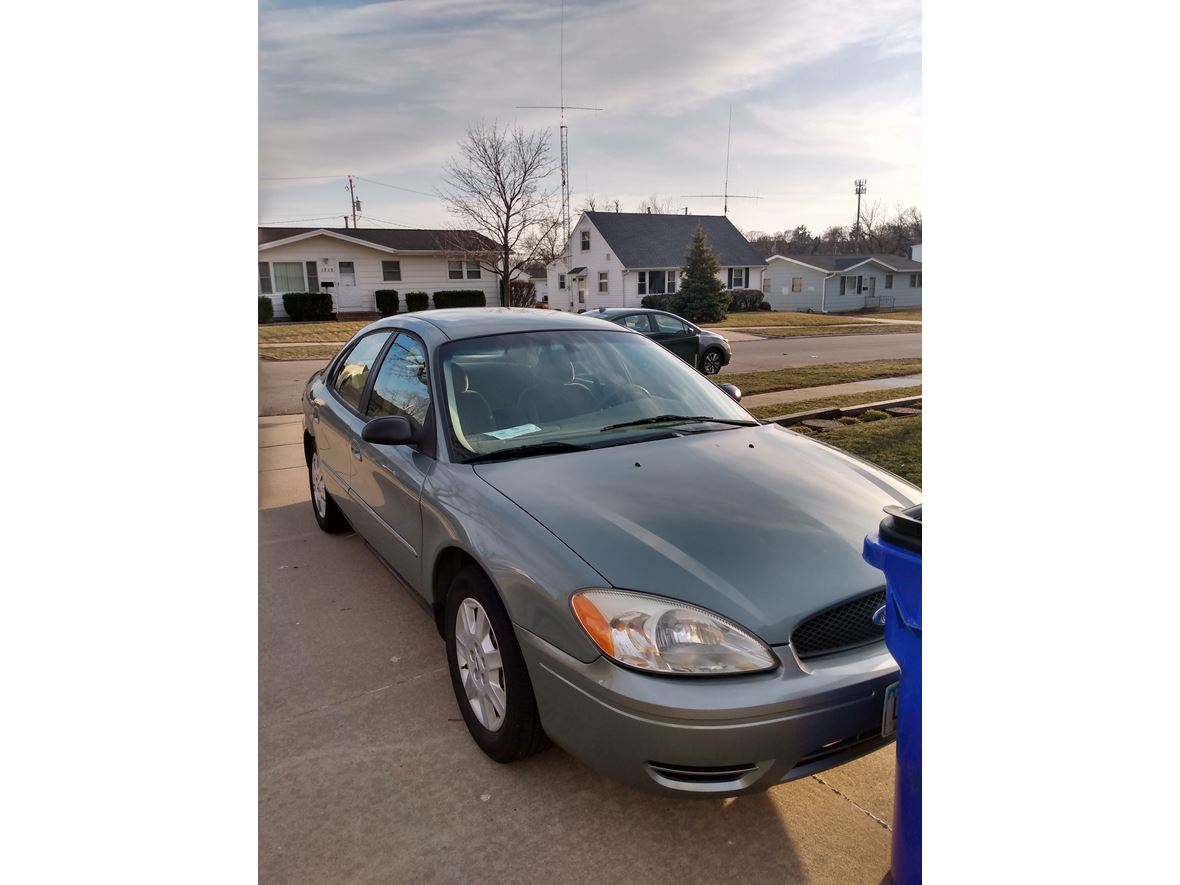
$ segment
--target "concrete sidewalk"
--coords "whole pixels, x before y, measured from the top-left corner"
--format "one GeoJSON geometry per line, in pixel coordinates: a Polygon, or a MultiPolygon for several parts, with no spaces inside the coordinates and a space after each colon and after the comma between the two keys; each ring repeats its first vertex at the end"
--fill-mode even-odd
{"type": "Polygon", "coordinates": [[[895,750],[891,746],[839,768],[774,788],[761,795],[721,800],[677,800],[651,796],[602,778],[556,747],[520,763],[500,766],[482,754],[469,737],[452,694],[443,644],[429,618],[356,535],[330,536],[318,531],[310,508],[299,415],[259,419],[259,881],[268,882],[584,883],[598,885],[625,867],[625,879],[655,885],[704,882],[881,884],[889,868],[895,750]]]}
{"type": "Polygon", "coordinates": [[[911,375],[805,388],[793,390],[777,391],[743,397],[741,405],[747,408],[778,404],[788,404],[823,397],[893,389],[920,385],[922,381],[922,374],[911,375]]]}

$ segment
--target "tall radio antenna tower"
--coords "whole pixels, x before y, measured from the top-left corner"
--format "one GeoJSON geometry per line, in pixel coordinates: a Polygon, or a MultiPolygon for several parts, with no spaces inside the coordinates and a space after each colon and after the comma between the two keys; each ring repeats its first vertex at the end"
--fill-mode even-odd
{"type": "Polygon", "coordinates": [[[720,195],[680,195],[686,199],[709,198],[723,198],[723,215],[727,215],[728,209],[728,200],[731,196],[736,199],[761,199],[761,197],[740,195],[733,195],[728,193],[728,177],[730,161],[730,153],[732,129],[732,104],[729,110],[729,121],[727,133],[727,143],[724,186],[724,192],[720,195]]]}
{"type": "Polygon", "coordinates": [[[559,131],[562,192],[562,222],[564,238],[564,247],[563,254],[566,259],[566,271],[569,269],[570,248],[569,243],[571,231],[570,187],[568,145],[568,128],[564,117],[566,110],[602,111],[602,108],[564,105],[564,0],[561,5],[559,77],[559,98],[560,102],[558,106],[516,106],[520,109],[560,109],[560,126],[559,131]]]}
{"type": "Polygon", "coordinates": [[[867,179],[856,179],[854,182],[855,192],[857,199],[857,213],[856,222],[854,226],[854,240],[859,244],[861,237],[861,198],[867,191],[867,179]]]}

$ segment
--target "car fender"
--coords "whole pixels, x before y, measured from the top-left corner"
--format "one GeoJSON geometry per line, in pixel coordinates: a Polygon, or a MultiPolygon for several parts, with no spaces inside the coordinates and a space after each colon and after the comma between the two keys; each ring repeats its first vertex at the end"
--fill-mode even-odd
{"type": "Polygon", "coordinates": [[[514,624],[540,637],[578,660],[589,662],[600,656],[600,652],[575,620],[568,601],[575,591],[589,587],[611,587],[605,579],[540,523],[477,475],[470,465],[440,463],[425,483],[421,500],[423,536],[419,593],[437,607],[445,602],[446,587],[433,588],[434,572],[442,554],[455,547],[470,556],[485,572],[497,590],[514,624]]]}

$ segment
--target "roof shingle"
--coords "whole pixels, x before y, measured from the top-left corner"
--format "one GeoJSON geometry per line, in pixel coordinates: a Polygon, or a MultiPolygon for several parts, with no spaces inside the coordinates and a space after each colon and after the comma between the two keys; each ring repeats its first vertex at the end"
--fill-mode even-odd
{"type": "Polygon", "coordinates": [[[586,215],[600,232],[624,267],[631,269],[683,267],[697,225],[701,226],[711,249],[723,267],[765,266],[766,262],[748,242],[726,216],[602,212],[588,211],[586,215]]]}
{"type": "Polygon", "coordinates": [[[320,231],[342,235],[392,249],[408,251],[493,251],[497,248],[494,242],[476,232],[467,230],[406,229],[266,227],[259,226],[259,246],[299,235],[320,231]]]}

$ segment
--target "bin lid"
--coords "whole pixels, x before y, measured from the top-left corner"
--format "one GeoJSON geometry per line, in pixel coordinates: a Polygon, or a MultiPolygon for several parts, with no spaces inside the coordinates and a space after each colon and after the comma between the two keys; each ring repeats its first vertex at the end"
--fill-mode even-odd
{"type": "Polygon", "coordinates": [[[888,515],[880,522],[879,535],[882,540],[899,547],[921,554],[922,518],[922,505],[918,504],[905,510],[897,505],[890,505],[883,508],[888,515]]]}

